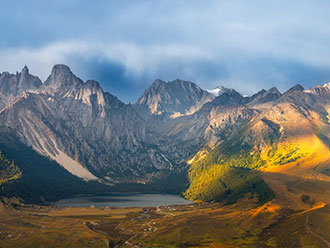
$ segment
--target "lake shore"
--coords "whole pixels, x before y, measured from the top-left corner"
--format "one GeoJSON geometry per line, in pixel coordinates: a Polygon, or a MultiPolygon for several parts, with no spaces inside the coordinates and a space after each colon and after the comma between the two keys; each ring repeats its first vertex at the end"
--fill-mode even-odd
{"type": "Polygon", "coordinates": [[[179,195],[165,194],[139,194],[128,193],[124,194],[101,194],[86,196],[78,196],[70,198],[62,199],[58,201],[50,203],[55,206],[72,207],[91,207],[91,206],[100,208],[105,207],[115,207],[119,208],[136,207],[153,207],[171,205],[179,205],[192,204],[193,202],[186,200],[179,195]]]}

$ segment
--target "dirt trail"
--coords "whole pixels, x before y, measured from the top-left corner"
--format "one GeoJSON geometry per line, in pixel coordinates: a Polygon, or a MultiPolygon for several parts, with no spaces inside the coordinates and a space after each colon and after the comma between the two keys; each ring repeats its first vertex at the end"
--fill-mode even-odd
{"type": "Polygon", "coordinates": [[[313,207],[306,210],[302,212],[298,213],[298,215],[302,215],[302,214],[310,212],[315,210],[320,209],[326,206],[327,204],[323,202],[322,202],[316,206],[313,207]]]}
{"type": "Polygon", "coordinates": [[[311,161],[308,161],[308,163],[288,168],[283,168],[275,172],[273,171],[264,171],[260,173],[261,176],[264,180],[272,189],[275,192],[276,196],[275,202],[283,207],[288,207],[299,212],[290,217],[299,216],[306,214],[306,218],[304,224],[304,229],[316,240],[320,241],[330,248],[330,241],[325,238],[320,234],[316,232],[322,225],[317,222],[312,222],[310,215],[330,205],[330,185],[329,181],[330,177],[321,174],[315,171],[315,164],[313,167],[311,161]],[[309,196],[308,200],[303,201],[302,196],[309,196]],[[310,174],[307,177],[306,174],[310,174]]]}
{"type": "Polygon", "coordinates": [[[293,192],[289,190],[288,189],[287,182],[292,182],[297,180],[301,180],[300,178],[296,178],[283,174],[279,173],[267,172],[261,172],[261,176],[264,181],[268,184],[275,193],[276,195],[276,203],[282,206],[283,207],[287,207],[292,208],[298,210],[302,210],[307,208],[306,206],[301,200],[299,196],[300,192],[293,192]]]}
{"type": "Polygon", "coordinates": [[[110,235],[107,233],[96,229],[96,227],[95,223],[87,222],[85,222],[86,227],[95,232],[106,236],[108,237],[110,235]]]}
{"type": "Polygon", "coordinates": [[[310,215],[312,213],[310,213],[311,211],[325,207],[326,204],[324,204],[324,205],[317,208],[312,209],[308,212],[305,222],[304,226],[305,224],[306,231],[307,231],[312,235],[318,239],[324,242],[327,246],[328,247],[330,248],[330,242],[322,237],[322,236],[313,231],[308,224],[310,215]]]}

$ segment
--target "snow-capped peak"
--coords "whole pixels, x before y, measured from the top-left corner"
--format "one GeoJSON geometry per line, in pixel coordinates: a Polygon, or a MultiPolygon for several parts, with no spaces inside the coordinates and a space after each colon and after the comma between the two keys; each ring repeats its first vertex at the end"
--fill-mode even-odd
{"type": "Polygon", "coordinates": [[[329,89],[330,89],[330,82],[326,83],[322,86],[329,89]]]}
{"type": "Polygon", "coordinates": [[[215,88],[211,90],[206,90],[210,93],[216,96],[219,96],[227,92],[230,92],[234,89],[230,89],[220,85],[215,88]]]}

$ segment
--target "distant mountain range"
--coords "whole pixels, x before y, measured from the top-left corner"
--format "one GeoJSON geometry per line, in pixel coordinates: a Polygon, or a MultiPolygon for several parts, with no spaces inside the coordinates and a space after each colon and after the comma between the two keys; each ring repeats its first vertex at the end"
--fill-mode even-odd
{"type": "Polygon", "coordinates": [[[3,196],[19,196],[25,199],[49,201],[67,195],[104,191],[127,190],[170,192],[182,193],[190,199],[235,201],[246,194],[255,194],[261,203],[274,197],[273,189],[261,172],[276,170],[308,177],[321,177],[328,181],[330,174],[330,167],[328,161],[330,141],[330,88],[328,84],[307,90],[298,84],[282,94],[276,88],[264,89],[249,97],[240,95],[237,91],[220,86],[213,90],[206,91],[189,81],[176,80],[171,82],[156,80],[133,105],[121,102],[118,98],[103,90],[99,83],[91,80],[84,82],[65,65],[55,65],[46,81],[42,83],[39,78],[30,74],[27,67],[15,75],[5,72],[0,74],[0,188],[3,196]],[[313,158],[316,162],[309,166],[302,166],[313,158]],[[315,158],[319,151],[323,151],[323,158],[315,158]]]}

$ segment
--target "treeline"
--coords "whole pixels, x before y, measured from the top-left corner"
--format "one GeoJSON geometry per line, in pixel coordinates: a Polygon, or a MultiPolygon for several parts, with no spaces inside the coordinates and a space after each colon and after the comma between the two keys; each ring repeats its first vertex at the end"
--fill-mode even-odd
{"type": "Polygon", "coordinates": [[[9,181],[18,179],[22,174],[20,169],[16,166],[14,162],[10,162],[1,152],[1,149],[0,152],[0,186],[4,184],[9,182],[9,181]]]}
{"type": "Polygon", "coordinates": [[[0,148],[2,152],[2,158],[6,157],[7,161],[16,161],[10,164],[10,174],[18,173],[21,175],[14,180],[8,181],[0,185],[0,197],[11,197],[13,196],[21,198],[28,203],[38,203],[58,200],[62,198],[80,194],[90,194],[111,191],[110,187],[99,183],[95,181],[86,182],[72,175],[54,161],[40,155],[31,148],[14,139],[9,140],[5,139],[0,139],[0,148]]]}
{"type": "Polygon", "coordinates": [[[0,137],[0,149],[6,157],[9,165],[9,161],[16,161],[11,163],[14,172],[19,172],[19,176],[16,180],[8,181],[0,186],[0,196],[11,197],[13,196],[21,198],[27,203],[39,203],[59,200],[60,199],[77,195],[118,192],[162,193],[179,194],[186,190],[188,183],[186,172],[186,168],[183,167],[181,171],[177,172],[169,172],[161,177],[150,182],[142,183],[123,183],[111,186],[105,185],[95,181],[86,182],[74,176],[67,171],[54,161],[42,156],[35,151],[10,136],[3,138],[0,137]]]}
{"type": "Polygon", "coordinates": [[[271,200],[274,196],[273,192],[254,170],[265,165],[265,161],[260,158],[260,152],[254,150],[249,144],[241,142],[239,138],[236,137],[224,142],[211,151],[209,150],[200,153],[200,157],[197,156],[191,164],[188,174],[190,185],[184,194],[186,198],[193,200],[216,201],[225,201],[229,203],[233,203],[248,193],[252,195],[256,195],[260,204],[271,200]]]}

